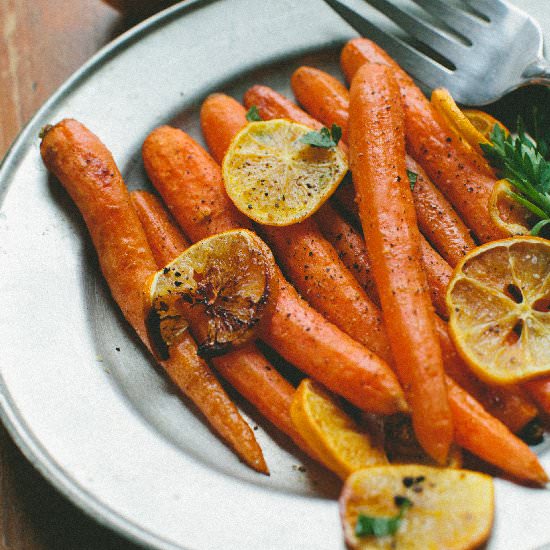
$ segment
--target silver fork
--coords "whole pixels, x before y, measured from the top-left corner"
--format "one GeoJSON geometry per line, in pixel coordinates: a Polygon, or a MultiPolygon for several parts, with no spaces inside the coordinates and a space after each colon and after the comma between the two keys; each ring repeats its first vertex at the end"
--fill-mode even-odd
{"type": "Polygon", "coordinates": [[[534,19],[521,10],[503,0],[464,0],[472,9],[474,13],[462,9],[446,0],[412,0],[439,23],[441,27],[425,20],[415,12],[396,5],[395,0],[366,0],[369,4],[387,17],[412,37],[428,47],[419,49],[396,36],[382,30],[353,6],[358,4],[353,0],[324,0],[331,7],[360,34],[373,40],[386,50],[422,87],[429,90],[439,87],[447,87],[457,102],[467,105],[484,105],[495,101],[516,88],[530,84],[541,84],[550,85],[550,64],[543,56],[543,37],[541,28],[534,19]],[[445,26],[452,32],[444,31],[445,26]]]}

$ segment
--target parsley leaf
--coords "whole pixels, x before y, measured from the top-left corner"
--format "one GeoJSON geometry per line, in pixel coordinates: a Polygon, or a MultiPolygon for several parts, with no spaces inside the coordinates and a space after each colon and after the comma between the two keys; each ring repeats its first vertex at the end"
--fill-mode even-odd
{"type": "Polygon", "coordinates": [[[395,534],[398,530],[405,511],[412,506],[412,502],[408,498],[399,496],[394,498],[400,509],[399,514],[393,517],[375,517],[359,514],[355,530],[355,534],[359,537],[371,536],[382,537],[395,534]]]}
{"type": "Polygon", "coordinates": [[[333,123],[331,130],[325,127],[322,128],[318,131],[309,132],[299,138],[298,142],[322,148],[329,148],[336,147],[342,136],[342,129],[337,125],[333,123]]]}
{"type": "Polygon", "coordinates": [[[418,174],[412,171],[407,169],[406,171],[410,184],[411,191],[415,189],[414,188],[418,178],[418,174]]]}
{"type": "Polygon", "coordinates": [[[262,119],[260,115],[256,106],[257,105],[252,105],[245,115],[247,120],[247,121],[252,122],[257,121],[261,121],[262,119]]]}
{"type": "Polygon", "coordinates": [[[534,133],[538,140],[534,140],[526,134],[522,120],[518,119],[517,136],[507,135],[501,127],[495,125],[490,135],[490,143],[480,144],[484,154],[491,164],[498,172],[500,177],[505,178],[510,182],[514,189],[509,195],[535,215],[537,220],[531,232],[538,234],[548,223],[539,223],[550,219],[550,161],[547,157],[550,153],[550,132],[544,124],[542,116],[537,116],[534,125],[534,133]]]}

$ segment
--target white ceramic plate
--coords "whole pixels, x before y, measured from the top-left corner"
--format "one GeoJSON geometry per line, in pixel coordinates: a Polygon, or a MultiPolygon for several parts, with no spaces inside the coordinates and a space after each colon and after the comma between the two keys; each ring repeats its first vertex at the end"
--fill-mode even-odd
{"type": "MultiPolygon", "coordinates": [[[[288,94],[288,78],[295,67],[306,62],[337,73],[337,49],[355,33],[319,0],[224,0],[189,0],[144,23],[103,50],[64,85],[35,116],[8,153],[0,172],[0,351],[0,393],[3,421],[25,454],[56,487],[97,520],[150,547],[162,549],[343,549],[336,501],[338,483],[328,473],[311,463],[243,403],[244,414],[259,427],[257,434],[272,472],[268,479],[247,469],[210,431],[192,406],[179,396],[130,332],[104,286],[84,226],[66,194],[47,174],[40,161],[37,137],[40,127],[66,116],[77,118],[98,134],[112,151],[130,185],[147,187],[140,160],[140,145],[149,131],[159,124],[174,120],[198,139],[197,107],[208,92],[221,89],[239,97],[248,86],[261,81],[288,94]]],[[[489,549],[533,548],[549,541],[550,491],[526,489],[499,479],[497,483],[497,517],[489,549]]],[[[550,5],[544,0],[520,3],[540,20],[548,36],[550,28],[550,5]]],[[[550,471],[550,453],[543,452],[542,460],[550,471]]]]}

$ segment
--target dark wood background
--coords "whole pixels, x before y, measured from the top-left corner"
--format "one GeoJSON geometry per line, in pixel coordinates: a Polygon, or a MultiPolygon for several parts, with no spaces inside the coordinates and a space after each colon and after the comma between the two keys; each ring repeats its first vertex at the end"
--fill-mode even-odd
{"type": "MultiPolygon", "coordinates": [[[[46,99],[85,61],[104,45],[146,15],[144,11],[120,13],[99,0],[0,0],[0,160],[4,156],[11,143],[25,124],[46,99]]],[[[4,428],[0,424],[0,550],[138,550],[135,546],[95,523],[52,488],[22,455],[4,428]]],[[[159,4],[153,0],[148,0],[148,5],[159,4]]]]}

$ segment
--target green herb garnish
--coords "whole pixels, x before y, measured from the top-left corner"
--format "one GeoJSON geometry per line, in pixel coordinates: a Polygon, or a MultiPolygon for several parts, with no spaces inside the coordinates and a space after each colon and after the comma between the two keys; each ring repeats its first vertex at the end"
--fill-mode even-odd
{"type": "Polygon", "coordinates": [[[410,184],[411,191],[415,189],[414,188],[418,178],[418,174],[412,171],[407,169],[406,171],[410,184]]]}
{"type": "Polygon", "coordinates": [[[537,221],[531,229],[531,234],[536,235],[546,226],[550,223],[550,131],[547,125],[543,124],[542,116],[535,116],[534,133],[535,139],[531,139],[525,132],[523,121],[518,119],[517,136],[507,135],[500,126],[495,125],[490,135],[490,143],[480,145],[486,157],[493,167],[497,169],[499,176],[507,179],[515,189],[507,192],[510,196],[536,216],[537,221]]]}
{"type": "Polygon", "coordinates": [[[247,121],[252,122],[257,121],[261,121],[262,119],[260,115],[256,106],[252,105],[245,115],[247,120],[247,121]]]}
{"type": "Polygon", "coordinates": [[[375,517],[359,514],[355,530],[356,536],[361,537],[369,536],[382,537],[395,534],[398,530],[405,512],[412,506],[412,502],[407,497],[397,496],[394,501],[399,508],[398,516],[391,517],[375,517]]]}
{"type": "Polygon", "coordinates": [[[299,138],[298,142],[322,148],[332,148],[337,146],[342,136],[342,129],[337,124],[333,124],[330,131],[328,128],[324,127],[317,131],[309,132],[299,138]]]}

